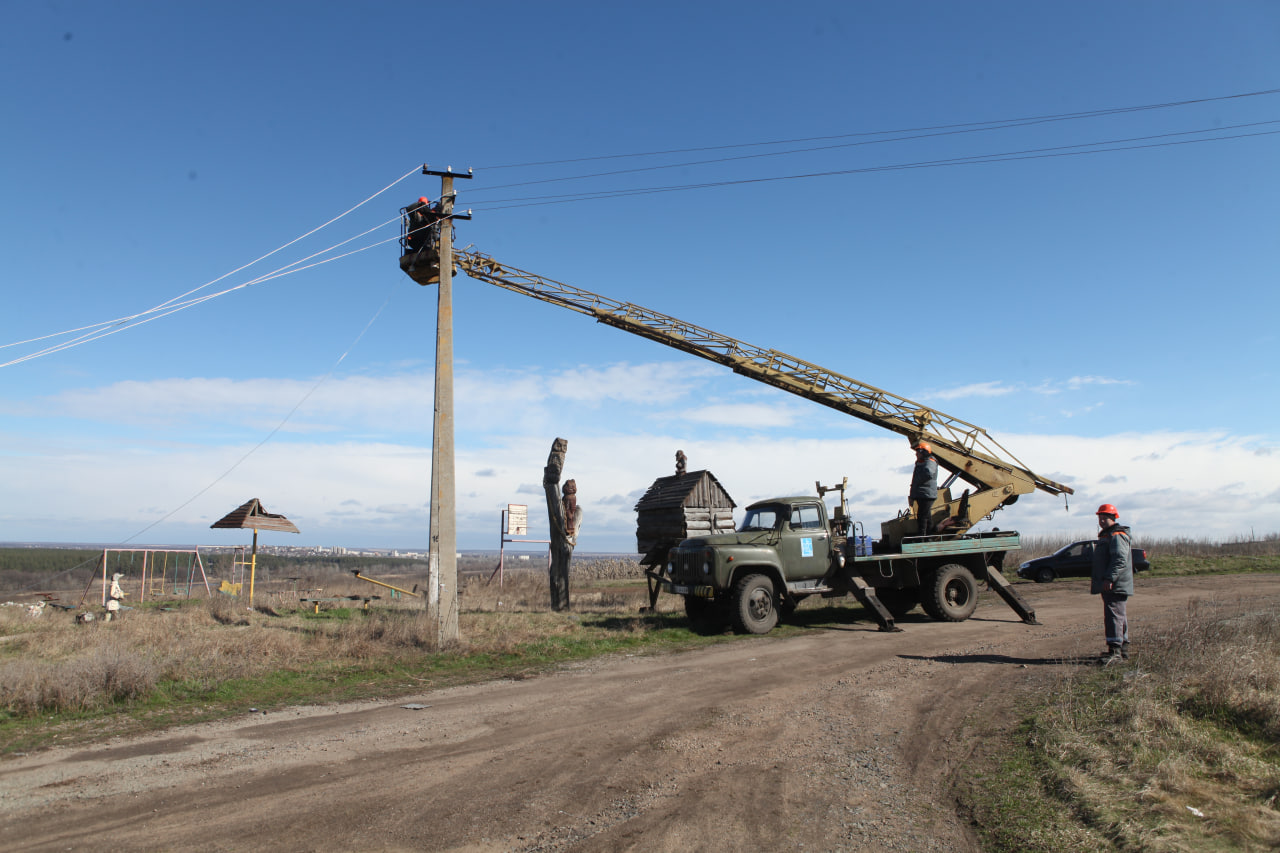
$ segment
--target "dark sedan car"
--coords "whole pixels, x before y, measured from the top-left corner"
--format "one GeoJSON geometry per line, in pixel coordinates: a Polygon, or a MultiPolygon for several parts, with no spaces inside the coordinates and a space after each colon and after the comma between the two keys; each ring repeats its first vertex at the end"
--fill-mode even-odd
{"type": "MultiPolygon", "coordinates": [[[[1022,563],[1017,572],[1019,577],[1041,583],[1050,582],[1059,577],[1090,577],[1092,572],[1092,556],[1096,539],[1069,544],[1051,555],[1035,559],[1022,563]]],[[[1132,548],[1132,563],[1135,571],[1143,571],[1149,569],[1150,565],[1143,549],[1132,548]]]]}

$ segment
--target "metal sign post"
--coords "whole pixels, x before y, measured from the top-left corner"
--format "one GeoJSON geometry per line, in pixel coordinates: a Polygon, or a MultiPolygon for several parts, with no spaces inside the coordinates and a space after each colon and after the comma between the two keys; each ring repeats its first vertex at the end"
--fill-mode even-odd
{"type": "MultiPolygon", "coordinates": [[[[507,538],[513,536],[524,536],[528,529],[528,505],[508,504],[507,508],[501,512],[500,539],[500,552],[499,563],[488,579],[487,584],[496,576],[501,587],[504,579],[505,543],[537,543],[550,544],[550,540],[519,538],[521,539],[507,538]]],[[[550,553],[548,549],[548,567],[550,564],[550,553]]]]}

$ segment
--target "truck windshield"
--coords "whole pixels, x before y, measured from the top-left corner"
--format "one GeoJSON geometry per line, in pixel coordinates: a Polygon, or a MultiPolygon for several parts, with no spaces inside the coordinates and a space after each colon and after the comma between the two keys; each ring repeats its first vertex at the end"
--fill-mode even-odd
{"type": "Polygon", "coordinates": [[[747,509],[746,515],[740,527],[739,532],[772,530],[779,525],[781,520],[789,515],[789,510],[786,506],[770,505],[747,509]]]}

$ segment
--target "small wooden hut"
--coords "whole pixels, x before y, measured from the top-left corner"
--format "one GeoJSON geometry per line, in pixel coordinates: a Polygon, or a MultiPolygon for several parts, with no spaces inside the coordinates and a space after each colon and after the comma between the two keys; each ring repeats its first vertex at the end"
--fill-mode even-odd
{"type": "Polygon", "coordinates": [[[637,551],[645,555],[640,562],[645,565],[660,565],[665,559],[667,551],[686,538],[734,531],[733,509],[737,505],[710,471],[701,470],[657,478],[634,508],[637,513],[637,551]]]}

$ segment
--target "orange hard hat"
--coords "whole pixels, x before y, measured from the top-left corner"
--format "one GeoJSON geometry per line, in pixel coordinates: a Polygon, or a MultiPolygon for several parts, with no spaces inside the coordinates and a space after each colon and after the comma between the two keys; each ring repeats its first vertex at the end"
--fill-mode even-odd
{"type": "Polygon", "coordinates": [[[914,449],[918,452],[923,450],[923,451],[931,453],[932,449],[928,442],[920,441],[915,445],[914,449]]]}
{"type": "Polygon", "coordinates": [[[1108,515],[1118,520],[1119,514],[1118,509],[1113,504],[1105,503],[1099,507],[1096,513],[1098,515],[1108,515]]]}
{"type": "Polygon", "coordinates": [[[429,204],[430,202],[429,198],[427,197],[420,197],[418,200],[419,203],[424,204],[429,204]]]}

